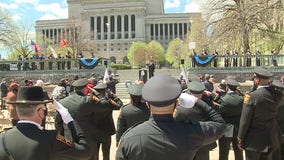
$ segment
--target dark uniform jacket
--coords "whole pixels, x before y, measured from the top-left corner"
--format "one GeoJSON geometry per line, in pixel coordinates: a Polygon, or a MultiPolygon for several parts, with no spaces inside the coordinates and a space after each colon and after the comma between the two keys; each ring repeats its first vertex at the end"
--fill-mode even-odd
{"type": "MultiPolygon", "coordinates": [[[[77,121],[87,137],[93,137],[96,132],[95,128],[93,127],[94,125],[92,121],[92,115],[98,110],[103,108],[98,107],[101,103],[108,104],[108,102],[103,100],[99,102],[94,101],[91,96],[86,96],[81,92],[73,92],[67,97],[59,101],[63,106],[67,108],[72,117],[77,121]]],[[[56,129],[58,130],[68,138],[72,137],[71,136],[69,131],[67,130],[66,125],[63,125],[63,122],[61,118],[60,114],[56,114],[55,123],[56,129]]]]}
{"type": "Polygon", "coordinates": [[[210,117],[210,121],[204,122],[188,123],[175,121],[172,114],[166,115],[151,115],[149,120],[130,129],[125,132],[122,137],[116,154],[116,160],[137,159],[142,160],[155,160],[159,159],[164,160],[174,160],[172,159],[181,160],[190,160],[194,158],[196,151],[204,145],[214,142],[221,136],[223,131],[225,127],[225,122],[219,114],[206,105],[204,106],[200,106],[204,112],[206,112],[208,117],[210,117]]]}
{"type": "Polygon", "coordinates": [[[132,105],[134,104],[129,103],[121,108],[121,110],[117,120],[117,126],[116,139],[117,143],[120,139],[122,135],[127,129],[131,127],[135,124],[141,122],[143,122],[149,119],[150,114],[150,110],[148,108],[145,103],[140,103],[136,106],[132,105]]]}
{"type": "Polygon", "coordinates": [[[239,128],[239,123],[243,105],[243,96],[239,95],[238,93],[231,91],[229,91],[225,96],[221,98],[219,102],[220,102],[219,110],[224,120],[228,123],[233,125],[234,127],[235,134],[233,135],[237,136],[238,126],[239,128]]]}
{"type": "Polygon", "coordinates": [[[113,118],[113,110],[119,110],[123,103],[117,96],[113,102],[116,102],[112,104],[110,103],[105,104],[101,103],[97,105],[100,109],[96,110],[92,116],[92,120],[93,126],[92,126],[96,131],[94,136],[97,138],[108,137],[114,134],[115,134],[115,126],[113,118]]]}
{"type": "Polygon", "coordinates": [[[260,87],[255,91],[245,95],[241,118],[240,121],[240,126],[238,134],[238,137],[244,141],[244,146],[246,150],[256,151],[259,152],[266,152],[269,146],[273,149],[277,148],[279,146],[281,137],[279,127],[276,120],[277,112],[277,100],[275,92],[272,88],[267,86],[268,87],[260,87]]]}
{"type": "Polygon", "coordinates": [[[8,151],[15,160],[67,160],[72,159],[76,160],[85,159],[88,155],[88,146],[78,125],[74,125],[77,123],[69,122],[68,126],[74,136],[73,138],[76,143],[66,143],[63,138],[57,135],[59,133],[55,130],[40,130],[36,125],[29,123],[18,123],[15,127],[0,135],[0,160],[9,160],[8,156],[3,147],[3,136],[4,134],[5,143],[8,151]]]}
{"type": "MultiPolygon", "coordinates": [[[[201,121],[203,122],[208,120],[209,119],[208,115],[204,112],[203,112],[202,108],[197,107],[200,106],[204,106],[212,107],[202,100],[200,99],[195,103],[195,107],[191,108],[185,108],[181,106],[178,106],[176,110],[175,116],[175,120],[178,121],[192,122],[201,121]]],[[[202,147],[202,151],[209,151],[217,147],[217,143],[215,142],[212,143],[202,147]]]]}

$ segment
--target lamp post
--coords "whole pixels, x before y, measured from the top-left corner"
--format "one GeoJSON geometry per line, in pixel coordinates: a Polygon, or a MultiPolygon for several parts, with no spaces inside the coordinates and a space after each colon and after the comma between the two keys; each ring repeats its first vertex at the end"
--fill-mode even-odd
{"type": "Polygon", "coordinates": [[[110,57],[109,52],[109,47],[110,35],[109,37],[110,33],[110,23],[106,23],[107,29],[107,59],[111,58],[110,57]]]}

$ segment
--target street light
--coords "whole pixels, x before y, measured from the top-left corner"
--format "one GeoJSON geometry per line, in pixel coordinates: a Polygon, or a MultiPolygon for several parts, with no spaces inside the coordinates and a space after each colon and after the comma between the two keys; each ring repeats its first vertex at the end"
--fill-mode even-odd
{"type": "Polygon", "coordinates": [[[109,59],[110,58],[109,53],[109,46],[110,36],[109,38],[110,32],[110,23],[106,23],[107,29],[107,59],[109,59]]]}

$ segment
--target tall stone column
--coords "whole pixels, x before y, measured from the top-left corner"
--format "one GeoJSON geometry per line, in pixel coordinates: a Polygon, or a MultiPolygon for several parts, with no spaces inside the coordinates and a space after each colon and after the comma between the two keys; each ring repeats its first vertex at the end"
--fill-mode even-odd
{"type": "Polygon", "coordinates": [[[115,15],[114,18],[114,28],[115,26],[114,31],[114,39],[117,39],[118,38],[117,25],[117,17],[119,16],[115,15]]]}
{"type": "Polygon", "coordinates": [[[126,16],[122,15],[121,18],[121,39],[124,39],[125,35],[124,37],[124,17],[126,16]]]}
{"type": "Polygon", "coordinates": [[[97,38],[97,18],[98,17],[94,16],[94,32],[93,30],[94,40],[98,39],[97,38]]]}
{"type": "Polygon", "coordinates": [[[128,17],[128,39],[131,39],[131,22],[132,24],[131,18],[131,14],[129,14],[128,17]]]}
{"type": "Polygon", "coordinates": [[[104,38],[104,17],[101,16],[101,40],[105,39],[104,38]]]}

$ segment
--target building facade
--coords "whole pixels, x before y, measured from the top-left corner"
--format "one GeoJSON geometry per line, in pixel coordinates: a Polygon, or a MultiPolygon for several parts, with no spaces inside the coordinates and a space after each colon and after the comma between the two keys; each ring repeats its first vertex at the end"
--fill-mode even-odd
{"type": "Polygon", "coordinates": [[[134,42],[141,41],[148,43],[152,40],[158,40],[166,50],[170,41],[176,38],[180,38],[182,40],[186,40],[191,24],[191,17],[196,14],[200,15],[200,13],[191,13],[169,14],[164,14],[164,4],[163,0],[80,0],[67,0],[69,16],[68,19],[54,20],[40,20],[36,22],[36,29],[37,41],[44,42],[48,39],[50,44],[48,45],[59,45],[62,37],[71,45],[75,48],[76,52],[82,52],[85,57],[95,56],[109,58],[115,63],[127,63],[127,54],[130,47],[134,42]],[[80,43],[88,44],[84,47],[80,47],[80,43]]]}

